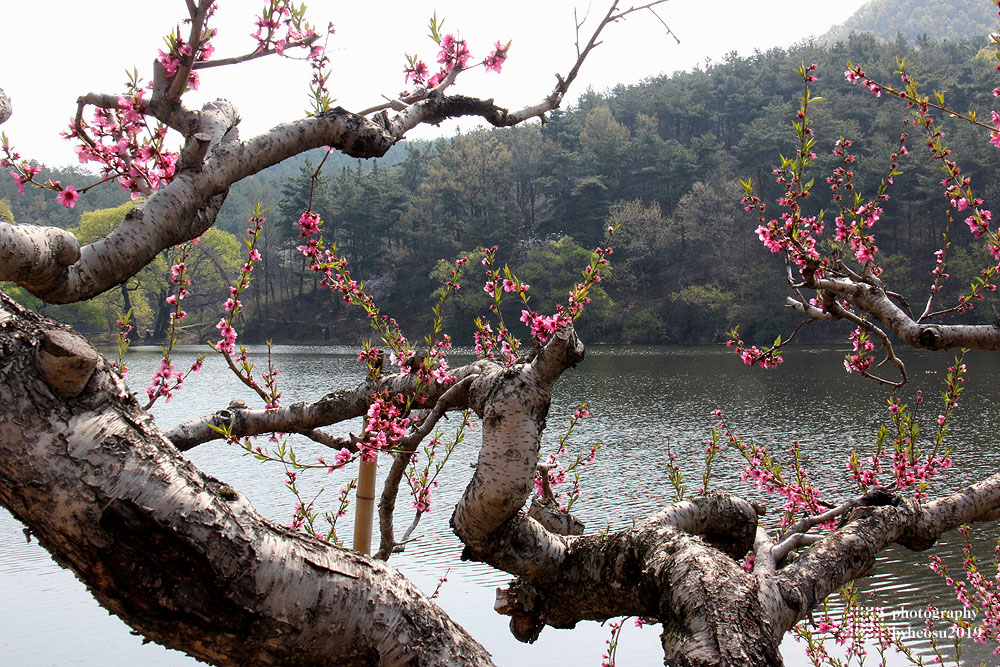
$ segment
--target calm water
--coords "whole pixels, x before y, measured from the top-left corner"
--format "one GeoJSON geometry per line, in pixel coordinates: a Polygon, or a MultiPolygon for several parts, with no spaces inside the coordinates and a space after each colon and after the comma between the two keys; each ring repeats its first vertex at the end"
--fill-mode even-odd
{"type": "MultiPolygon", "coordinates": [[[[668,504],[672,492],[663,467],[668,448],[677,454],[692,489],[700,486],[701,452],[714,420],[710,411],[719,407],[740,435],[783,452],[796,439],[804,445],[805,463],[831,500],[851,491],[844,469],[845,453],[853,447],[865,452],[885,414],[885,390],[843,372],[841,351],[832,350],[794,351],[777,373],[746,369],[722,348],[591,347],[585,362],[567,373],[557,387],[544,448],[551,452],[578,402],[588,401],[592,416],[574,435],[570,451],[587,451],[594,442],[604,446],[583,475],[583,495],[574,509],[590,530],[623,528],[668,504]]],[[[143,643],[125,625],[98,607],[74,576],[54,565],[44,550],[24,539],[20,526],[5,510],[0,513],[0,665],[193,665],[199,663],[179,653],[143,643]]],[[[419,539],[390,561],[428,592],[447,574],[438,602],[494,654],[498,665],[599,664],[608,630],[595,623],[583,623],[573,631],[544,630],[535,646],[521,645],[508,634],[506,619],[492,612],[494,591],[510,577],[485,566],[459,561],[460,545],[447,526],[450,509],[470,476],[478,445],[476,429],[453,454],[429,513],[416,531],[419,539]]],[[[939,489],[951,489],[997,470],[1000,453],[995,441],[1000,425],[994,406],[1000,398],[996,382],[1000,356],[969,355],[968,389],[952,434],[956,465],[939,489]]],[[[242,457],[236,448],[214,442],[189,453],[196,465],[245,493],[262,514],[287,523],[294,500],[282,485],[283,470],[242,457]]],[[[361,379],[352,349],[332,347],[282,347],[275,350],[284,403],[312,399],[361,379]]],[[[877,573],[862,583],[875,594],[868,603],[892,610],[922,608],[929,598],[944,608],[957,608],[941,581],[926,568],[927,555],[894,550],[883,555],[877,573]]],[[[256,406],[255,398],[211,357],[200,375],[191,379],[175,400],[153,409],[164,427],[219,409],[237,396],[256,406]]],[[[910,353],[907,358],[913,383],[903,395],[909,403],[919,387],[929,399],[918,414],[931,421],[939,410],[938,394],[950,356],[910,353]]],[[[628,624],[618,655],[620,666],[661,664],[657,628],[637,629],[628,624]]],[[[725,451],[715,465],[713,487],[759,498],[741,485],[736,452],[725,451]]],[[[349,475],[300,474],[300,485],[306,498],[325,488],[317,504],[332,502],[349,475]]],[[[130,353],[131,381],[140,392],[158,361],[158,350],[139,350],[130,353]]],[[[806,665],[800,649],[789,639],[783,646],[787,665],[806,665]]],[[[980,528],[979,549],[986,555],[998,532],[996,524],[980,528]]],[[[315,458],[321,451],[309,443],[294,441],[300,459],[315,458]]],[[[966,656],[993,665],[990,654],[969,645],[966,656]]],[[[201,350],[190,348],[176,355],[181,368],[201,350]]],[[[346,516],[337,533],[350,537],[352,525],[346,516]]],[[[396,525],[408,525],[411,515],[400,513],[396,525]]],[[[946,554],[951,548],[944,543],[930,553],[946,554]]],[[[773,499],[761,499],[771,507],[781,506],[773,499]]],[[[402,496],[398,506],[410,507],[402,496]]]]}

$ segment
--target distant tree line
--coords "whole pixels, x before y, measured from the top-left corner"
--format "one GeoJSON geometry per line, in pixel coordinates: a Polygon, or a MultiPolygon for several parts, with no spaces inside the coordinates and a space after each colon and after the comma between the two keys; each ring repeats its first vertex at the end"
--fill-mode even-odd
{"type": "MultiPolygon", "coordinates": [[[[737,322],[750,337],[772,336],[795,319],[782,311],[774,264],[763,261],[754,218],[741,208],[739,179],[752,179],[758,191],[771,198],[780,194],[770,171],[782,155],[793,154],[793,121],[801,82],[791,71],[803,62],[819,64],[814,124],[819,143],[817,183],[838,165],[829,150],[840,135],[852,140],[860,163],[854,183],[870,192],[885,175],[896,137],[909,130],[908,149],[922,151],[924,138],[902,123],[898,106],[851,87],[842,76],[847,62],[861,63],[871,77],[894,83],[898,56],[925,90],[943,90],[952,107],[989,110],[995,70],[981,40],[887,42],[865,33],[830,44],[813,42],[741,56],[733,53],[717,63],[601,93],[587,91],[572,108],[552,114],[547,124],[461,134],[445,139],[396,147],[386,159],[362,163],[331,155],[314,180],[323,152],[277,166],[233,187],[216,227],[237,236],[243,235],[248,211],[259,198],[269,210],[254,284],[246,299],[246,336],[283,342],[319,338],[324,328],[347,343],[364,333],[363,322],[322,289],[298,252],[297,221],[309,199],[325,223],[324,229],[387,312],[402,313],[401,323],[415,333],[429,324],[431,298],[457,257],[475,255],[485,243],[500,245],[497,257],[532,287],[533,307],[540,312],[565,299],[559,288],[573,283],[588,251],[599,243],[607,226],[621,223],[610,276],[577,326],[589,341],[661,343],[718,341],[737,322]]],[[[896,284],[929,285],[940,220],[950,213],[933,164],[904,158],[881,220],[882,263],[896,284]]],[[[956,123],[947,139],[989,203],[1000,198],[997,153],[968,128],[956,123]]],[[[32,191],[19,198],[10,179],[0,179],[0,196],[18,222],[42,221],[83,230],[86,225],[48,197],[32,191]]],[[[449,330],[460,345],[471,342],[471,314],[486,311],[481,276],[471,269],[450,308],[449,330]]],[[[949,252],[956,289],[972,280],[977,258],[966,234],[954,234],[949,252]]],[[[146,305],[132,309],[149,320],[143,327],[156,333],[159,286],[136,280],[146,305]]],[[[199,251],[217,253],[216,269],[238,266],[239,243],[219,237],[199,251]]],[[[219,309],[207,296],[226,298],[225,283],[206,267],[204,310],[219,309]]],[[[110,187],[89,205],[108,209],[122,200],[110,187]]],[[[210,327],[216,319],[195,309],[192,321],[210,327]]],[[[93,326],[110,326],[111,317],[89,314],[93,326]]],[[[107,306],[124,306],[128,285],[107,306]]],[[[52,177],[83,178],[79,172],[63,170],[52,177]]],[[[812,206],[830,209],[831,202],[818,195],[812,206]]],[[[837,211],[827,211],[830,226],[837,211]]],[[[840,335],[826,330],[811,335],[840,335]]]]}

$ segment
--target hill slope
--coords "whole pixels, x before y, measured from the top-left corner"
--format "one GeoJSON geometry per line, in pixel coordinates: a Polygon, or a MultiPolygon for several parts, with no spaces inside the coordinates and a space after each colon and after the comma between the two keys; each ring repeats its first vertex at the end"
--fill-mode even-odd
{"type": "Polygon", "coordinates": [[[987,35],[997,27],[997,7],[988,0],[872,0],[857,11],[841,25],[835,26],[821,37],[822,41],[832,42],[846,38],[851,32],[869,32],[888,41],[894,40],[899,33],[909,40],[916,40],[924,34],[935,40],[947,39],[954,41],[987,35]]]}

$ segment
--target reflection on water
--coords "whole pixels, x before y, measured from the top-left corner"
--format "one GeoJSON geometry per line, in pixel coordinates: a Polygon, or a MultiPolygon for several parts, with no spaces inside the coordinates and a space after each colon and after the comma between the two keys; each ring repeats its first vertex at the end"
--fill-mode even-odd
{"type": "MultiPolygon", "coordinates": [[[[623,528],[670,502],[672,491],[663,466],[668,448],[677,455],[692,493],[700,484],[702,451],[717,407],[740,435],[782,453],[796,440],[803,444],[805,464],[831,500],[846,496],[852,489],[845,473],[845,451],[868,448],[878,425],[886,419],[886,390],[843,373],[841,351],[795,351],[777,372],[743,368],[724,348],[590,347],[584,363],[566,373],[556,389],[544,448],[550,452],[579,402],[587,400],[592,417],[575,432],[570,451],[587,451],[592,444],[604,445],[583,476],[583,496],[574,508],[590,530],[623,528]]],[[[100,610],[73,576],[57,568],[36,543],[26,544],[19,525],[6,512],[0,513],[0,589],[5,604],[0,612],[0,664],[189,665],[196,661],[153,645],[142,646],[121,622],[100,610]]],[[[494,590],[509,577],[483,565],[459,561],[460,546],[448,527],[449,512],[469,477],[479,447],[476,428],[454,454],[428,514],[416,530],[417,540],[390,562],[429,592],[447,575],[438,602],[492,652],[498,664],[598,664],[609,630],[587,622],[572,631],[545,630],[534,646],[521,645],[510,636],[504,619],[492,611],[494,590]]],[[[950,490],[996,470],[1000,456],[993,437],[1000,429],[993,407],[1000,391],[991,381],[1000,362],[996,356],[971,354],[968,388],[951,434],[956,466],[938,490],[950,490]]],[[[953,611],[957,604],[940,579],[926,567],[927,555],[892,548],[881,557],[876,573],[863,581],[868,604],[892,610],[922,609],[929,601],[953,611]]],[[[354,351],[344,347],[275,347],[274,354],[284,403],[313,399],[362,378],[354,351]]],[[[188,453],[197,466],[246,493],[260,513],[287,523],[294,500],[282,485],[283,471],[243,457],[236,448],[215,442],[188,453]]],[[[200,375],[190,379],[174,401],[157,405],[154,411],[163,427],[225,407],[233,397],[259,402],[212,357],[200,375]]],[[[916,388],[937,397],[950,356],[912,353],[907,357],[913,382],[902,398],[913,405],[916,388]]],[[[662,659],[657,629],[633,629],[628,623],[619,652],[619,665],[659,664],[662,659]]],[[[713,488],[734,491],[779,507],[774,498],[763,498],[741,485],[736,453],[724,452],[714,465],[713,488]]],[[[323,491],[317,504],[331,502],[349,477],[316,473],[299,477],[304,498],[323,491]]],[[[158,362],[158,349],[136,349],[129,355],[133,388],[140,390],[158,362]]],[[[322,455],[318,445],[293,439],[300,461],[322,455]]],[[[980,529],[979,551],[988,554],[997,532],[994,525],[980,529]]],[[[807,664],[793,641],[785,640],[786,664],[807,664]]],[[[931,397],[916,412],[929,424],[940,410],[931,397]]],[[[965,651],[968,660],[992,662],[990,654],[970,644],[965,651]]],[[[174,361],[180,369],[202,350],[183,349],[174,361]]],[[[922,617],[901,623],[902,627],[923,631],[922,617]]],[[[350,519],[346,516],[337,533],[351,535],[350,519]]],[[[930,551],[945,556],[952,546],[943,543],[930,551]]],[[[406,526],[411,518],[402,513],[396,523],[406,526]]],[[[337,426],[344,434],[357,423],[337,426]]]]}

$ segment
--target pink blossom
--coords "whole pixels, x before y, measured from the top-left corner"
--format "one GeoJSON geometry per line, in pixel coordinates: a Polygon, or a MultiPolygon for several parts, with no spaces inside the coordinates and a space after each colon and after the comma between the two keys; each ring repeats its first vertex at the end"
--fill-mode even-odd
{"type": "Polygon", "coordinates": [[[305,211],[301,216],[298,222],[301,230],[300,237],[307,238],[319,232],[321,221],[320,216],[310,211],[305,211]]]}
{"type": "Polygon", "coordinates": [[[58,203],[68,208],[75,208],[80,196],[73,186],[66,186],[63,190],[58,193],[56,198],[58,203]]]}
{"type": "Polygon", "coordinates": [[[17,184],[18,188],[19,194],[24,195],[24,184],[28,179],[15,171],[11,169],[10,173],[13,178],[17,184]]]}
{"type": "Polygon", "coordinates": [[[488,55],[484,61],[486,71],[494,71],[500,74],[501,68],[507,57],[507,52],[509,49],[510,43],[503,45],[498,40],[495,44],[495,50],[488,55]]]}

